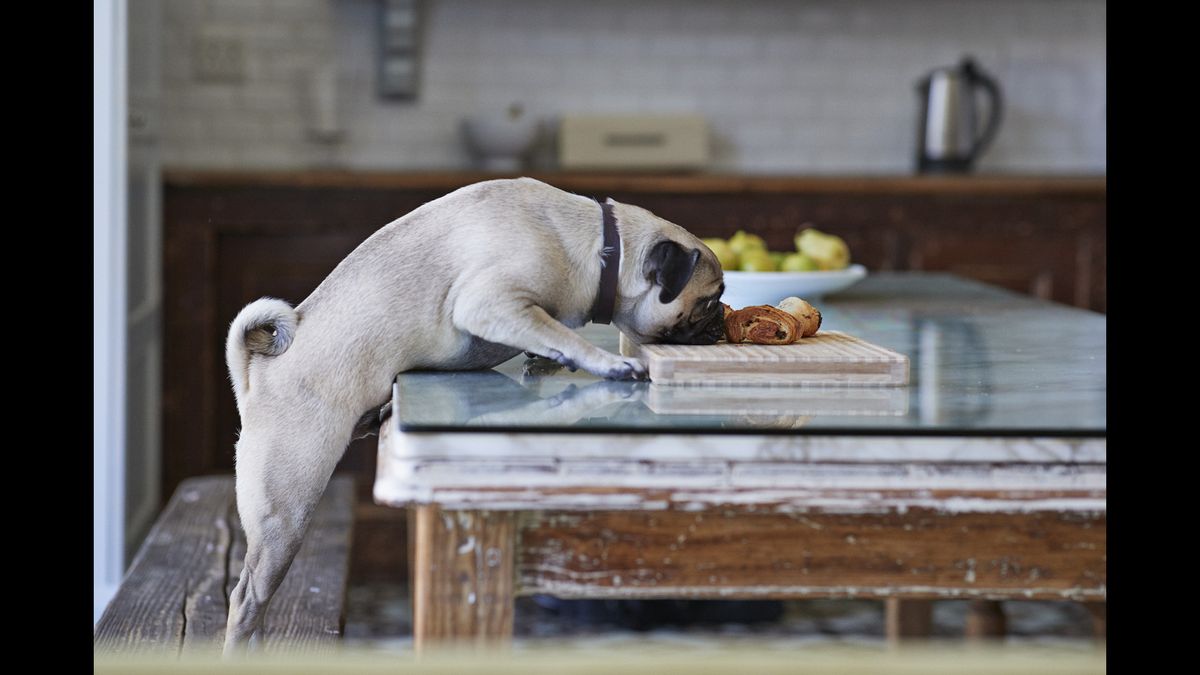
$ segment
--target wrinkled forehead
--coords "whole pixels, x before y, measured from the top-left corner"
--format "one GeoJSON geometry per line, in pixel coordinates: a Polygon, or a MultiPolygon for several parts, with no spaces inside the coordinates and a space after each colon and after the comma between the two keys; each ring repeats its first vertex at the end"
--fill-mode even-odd
{"type": "Polygon", "coordinates": [[[702,255],[699,263],[696,267],[692,280],[695,284],[698,291],[706,293],[719,286],[723,289],[724,285],[723,280],[723,271],[717,259],[711,253],[708,255],[702,255]]]}
{"type": "Polygon", "coordinates": [[[701,305],[705,304],[710,300],[719,301],[725,289],[725,285],[720,274],[715,275],[710,275],[709,278],[702,280],[697,277],[693,277],[694,286],[693,284],[694,292],[693,298],[696,305],[701,305]]]}

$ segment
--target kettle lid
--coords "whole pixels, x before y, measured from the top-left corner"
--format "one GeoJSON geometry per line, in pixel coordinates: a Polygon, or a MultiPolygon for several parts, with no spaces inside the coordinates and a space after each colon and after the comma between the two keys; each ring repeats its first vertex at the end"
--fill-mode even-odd
{"type": "Polygon", "coordinates": [[[920,91],[926,91],[934,77],[939,75],[952,78],[965,76],[969,79],[976,79],[980,73],[980,68],[972,55],[964,55],[958,64],[937,67],[928,72],[917,81],[916,88],[920,91]]]}

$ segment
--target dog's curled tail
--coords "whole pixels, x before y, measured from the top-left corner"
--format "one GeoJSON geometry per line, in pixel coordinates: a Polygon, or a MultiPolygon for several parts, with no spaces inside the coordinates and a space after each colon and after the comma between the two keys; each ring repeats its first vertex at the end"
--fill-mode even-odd
{"type": "Polygon", "coordinates": [[[273,298],[262,298],[249,304],[240,311],[231,324],[226,342],[226,359],[239,411],[242,409],[242,401],[248,388],[248,372],[250,355],[254,354],[276,356],[285,352],[293,341],[298,323],[298,314],[289,304],[282,300],[273,298]]]}

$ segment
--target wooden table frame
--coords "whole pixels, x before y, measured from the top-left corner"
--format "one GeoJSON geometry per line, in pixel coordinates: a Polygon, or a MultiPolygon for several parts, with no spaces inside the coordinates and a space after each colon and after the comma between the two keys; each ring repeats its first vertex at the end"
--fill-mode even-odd
{"type": "Polygon", "coordinates": [[[697,458],[683,466],[666,456],[653,460],[611,456],[598,467],[576,436],[572,455],[550,457],[554,477],[538,479],[538,451],[567,441],[549,434],[476,438],[482,447],[494,446],[495,458],[453,459],[439,434],[400,433],[389,424],[382,429],[376,501],[409,508],[415,644],[419,650],[435,643],[496,643],[511,638],[515,596],[544,593],[566,598],[875,598],[888,600],[888,633],[893,639],[930,634],[930,599],[973,599],[967,627],[971,636],[1003,635],[1004,619],[995,601],[1031,599],[1083,601],[1092,607],[1099,635],[1103,635],[1106,589],[1106,445],[1104,439],[1050,439],[888,438],[888,454],[905,462],[871,462],[868,438],[721,438],[725,459],[723,467],[706,473],[704,438],[679,436],[670,440],[697,458]],[[773,443],[768,460],[737,451],[738,444],[773,443]],[[518,456],[503,443],[523,448],[518,456]],[[638,463],[635,478],[625,468],[638,463]]]}
{"type": "MultiPolygon", "coordinates": [[[[899,600],[967,598],[981,600],[1026,599],[1066,599],[1103,603],[1106,596],[1106,531],[1104,514],[1085,515],[1055,512],[946,514],[926,509],[886,514],[764,513],[737,507],[700,511],[571,511],[521,512],[450,510],[427,504],[411,509],[414,635],[417,649],[444,642],[496,643],[511,638],[516,595],[546,593],[567,598],[775,598],[851,597],[899,600]]],[[[889,625],[895,634],[919,635],[928,605],[891,603],[889,625]]],[[[1002,634],[1002,617],[985,626],[995,605],[977,602],[972,617],[974,635],[1002,634]]]]}

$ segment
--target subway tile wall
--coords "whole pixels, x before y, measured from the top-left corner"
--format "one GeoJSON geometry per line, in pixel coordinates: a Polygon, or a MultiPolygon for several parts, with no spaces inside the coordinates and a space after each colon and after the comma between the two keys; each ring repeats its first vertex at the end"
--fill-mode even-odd
{"type": "MultiPolygon", "coordinates": [[[[160,110],[163,160],[166,166],[208,168],[458,169],[472,166],[459,129],[464,115],[500,112],[516,101],[551,126],[562,113],[698,112],[711,121],[715,170],[760,173],[910,173],[913,165],[917,111],[916,80],[932,68],[954,64],[967,52],[1000,81],[1006,96],[1006,111],[998,137],[979,165],[980,172],[1103,173],[1106,169],[1106,4],[1095,0],[425,0],[420,93],[415,101],[382,100],[376,94],[379,7],[378,0],[170,0],[163,13],[160,110]],[[197,40],[206,35],[233,36],[244,44],[245,76],[237,83],[205,82],[196,77],[197,40]],[[346,134],[335,143],[310,136],[310,72],[324,66],[337,72],[337,119],[346,134]]],[[[534,169],[551,167],[553,148],[547,147],[532,160],[534,169]]]]}

